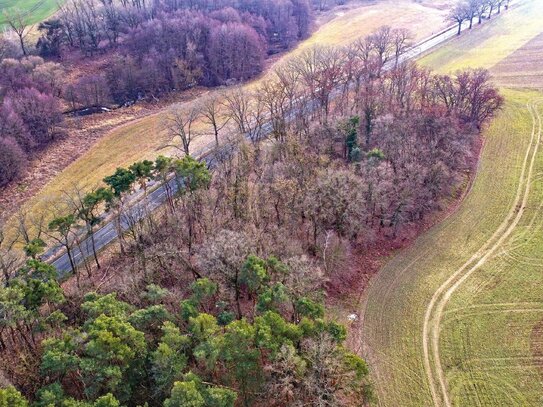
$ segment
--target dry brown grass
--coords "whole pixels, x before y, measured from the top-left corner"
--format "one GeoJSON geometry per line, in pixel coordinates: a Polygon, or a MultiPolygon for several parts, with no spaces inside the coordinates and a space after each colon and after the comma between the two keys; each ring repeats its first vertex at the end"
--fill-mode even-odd
{"type": "Polygon", "coordinates": [[[383,25],[388,25],[398,28],[406,28],[412,31],[416,39],[420,40],[438,31],[449,23],[445,21],[446,11],[439,2],[425,1],[419,3],[407,0],[392,1],[387,0],[378,3],[346,7],[337,9],[333,12],[334,18],[323,26],[306,41],[301,44],[297,49],[305,49],[314,45],[340,45],[345,44],[360,36],[366,35],[383,25]]]}
{"type": "MultiPolygon", "coordinates": [[[[440,72],[449,73],[468,67],[492,69],[518,52],[542,33],[543,9],[540,3],[532,0],[512,2],[511,9],[499,17],[495,17],[481,26],[475,25],[471,33],[466,27],[461,36],[452,39],[447,45],[435,50],[422,59],[422,63],[440,72]]],[[[523,71],[518,73],[523,76],[523,71]]]]}

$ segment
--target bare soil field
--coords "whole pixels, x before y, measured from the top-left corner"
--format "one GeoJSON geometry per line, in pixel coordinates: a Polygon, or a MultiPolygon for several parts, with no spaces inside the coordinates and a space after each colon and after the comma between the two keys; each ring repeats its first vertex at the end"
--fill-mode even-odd
{"type": "Polygon", "coordinates": [[[528,88],[543,89],[543,71],[541,67],[543,59],[543,33],[533,39],[496,65],[490,70],[495,79],[496,83],[504,87],[521,87],[528,88]]]}

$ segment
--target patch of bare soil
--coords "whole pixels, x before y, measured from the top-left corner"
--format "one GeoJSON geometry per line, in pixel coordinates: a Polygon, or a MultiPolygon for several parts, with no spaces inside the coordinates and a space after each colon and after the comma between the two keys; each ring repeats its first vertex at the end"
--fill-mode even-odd
{"type": "Polygon", "coordinates": [[[496,65],[490,70],[495,79],[495,81],[498,85],[506,87],[517,87],[526,88],[543,89],[543,71],[542,67],[543,51],[543,34],[540,34],[496,65]]]}

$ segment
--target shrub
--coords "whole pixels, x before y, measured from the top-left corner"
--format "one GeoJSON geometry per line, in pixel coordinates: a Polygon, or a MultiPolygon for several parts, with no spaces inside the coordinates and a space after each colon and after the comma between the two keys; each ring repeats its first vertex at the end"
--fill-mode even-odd
{"type": "Polygon", "coordinates": [[[19,177],[22,173],[26,164],[26,155],[13,138],[0,138],[0,187],[3,186],[19,177]]]}

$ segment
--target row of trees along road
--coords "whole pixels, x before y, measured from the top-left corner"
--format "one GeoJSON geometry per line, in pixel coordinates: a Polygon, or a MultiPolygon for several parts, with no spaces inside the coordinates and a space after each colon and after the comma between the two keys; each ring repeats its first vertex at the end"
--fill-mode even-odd
{"type": "MultiPolygon", "coordinates": [[[[5,238],[0,245],[5,284],[0,290],[3,318],[0,327],[0,358],[10,381],[38,406],[155,406],[364,405],[371,397],[365,362],[344,348],[346,329],[324,316],[325,295],[344,294],[359,287],[365,268],[355,257],[372,245],[401,238],[407,228],[441,207],[443,200],[468,173],[475,158],[478,133],[503,102],[485,70],[468,70],[452,75],[438,75],[413,63],[392,63],[392,70],[382,69],[390,61],[394,61],[401,33],[385,28],[344,48],[313,48],[280,69],[254,94],[235,88],[224,108],[239,131],[226,148],[220,144],[212,171],[189,155],[176,159],[163,157],[118,169],[100,186],[82,196],[83,207],[69,190],[70,203],[41,227],[26,228],[29,217],[22,217],[20,230],[27,258],[17,261],[18,253],[5,238]],[[120,249],[94,265],[88,262],[87,276],[78,274],[61,288],[55,278],[55,270],[40,261],[45,233],[70,244],[64,236],[90,226],[104,207],[116,219],[127,218],[128,229],[120,240],[120,249]],[[145,196],[149,178],[164,186],[174,171],[182,180],[178,193],[168,192],[167,206],[132,219],[127,200],[134,190],[145,196]]],[[[0,392],[0,397],[16,397],[25,406],[23,396],[11,389],[0,392]]]]}
{"type": "Polygon", "coordinates": [[[491,18],[494,12],[498,14],[501,12],[501,8],[504,7],[508,10],[510,0],[460,0],[451,10],[449,16],[450,19],[458,24],[458,36],[461,33],[462,25],[465,21],[469,21],[469,29],[471,29],[473,25],[473,20],[477,18],[478,20],[478,24],[481,24],[484,17],[491,18]]]}

